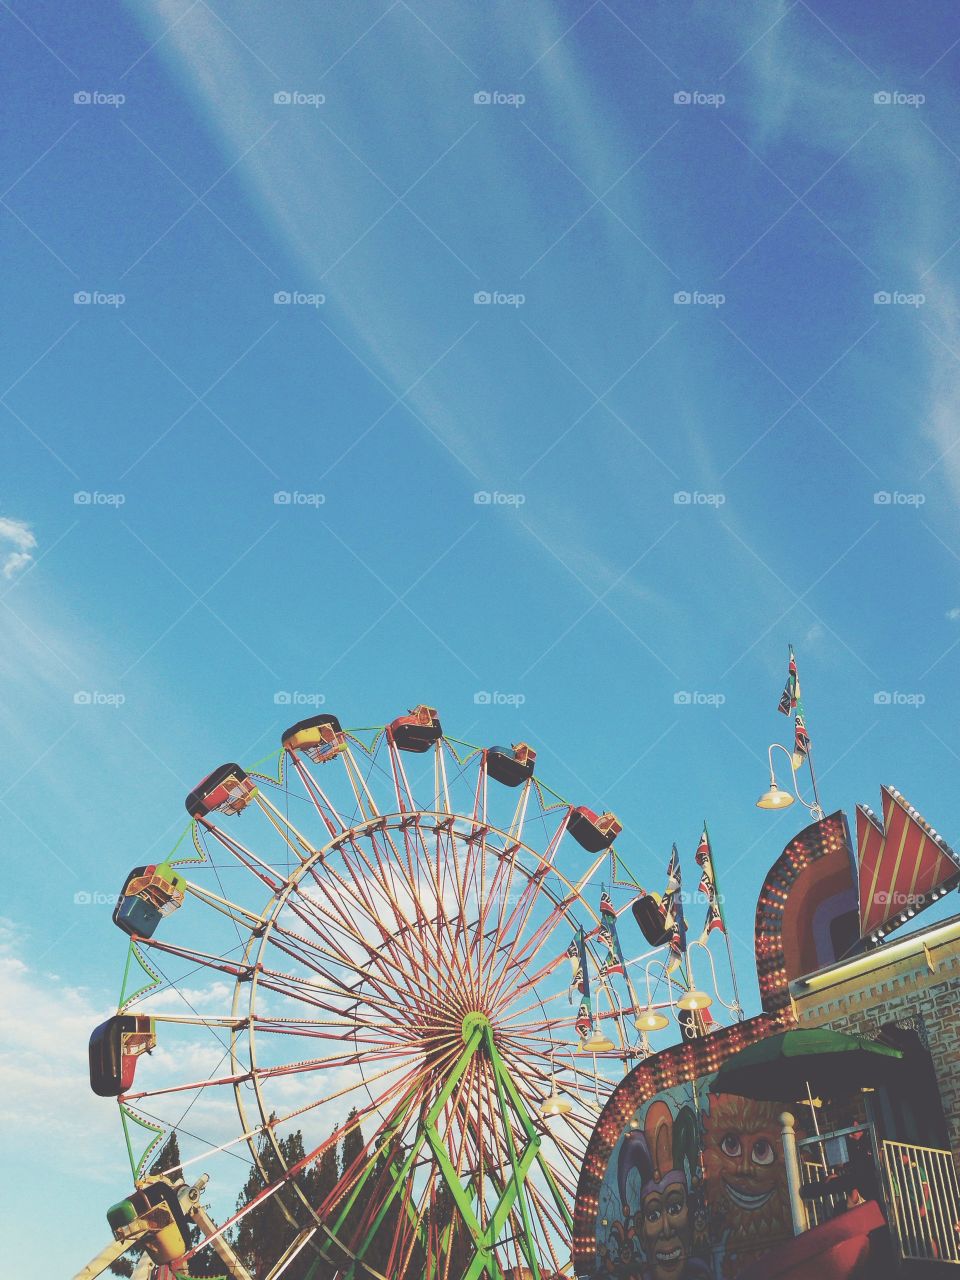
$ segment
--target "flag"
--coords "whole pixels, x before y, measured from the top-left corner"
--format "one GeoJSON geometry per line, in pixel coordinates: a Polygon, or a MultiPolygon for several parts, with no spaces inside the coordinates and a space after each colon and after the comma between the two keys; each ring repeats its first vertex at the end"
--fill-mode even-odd
{"type": "Polygon", "coordinates": [[[593,1024],[590,991],[589,974],[587,966],[586,943],[584,931],[581,926],[575,939],[579,955],[579,980],[578,985],[582,997],[575,1023],[575,1028],[581,1039],[585,1039],[591,1032],[593,1024]]]}
{"type": "Polygon", "coordinates": [[[681,957],[686,954],[686,926],[683,909],[682,875],[677,847],[674,844],[668,865],[667,878],[667,885],[662,901],[666,928],[672,928],[669,944],[672,953],[666,969],[667,974],[679,965],[681,957]]]}
{"type": "Polygon", "coordinates": [[[788,677],[779,703],[778,710],[781,714],[789,715],[791,710],[796,707],[799,694],[798,677],[796,661],[792,645],[789,645],[788,677]]]}
{"type": "Polygon", "coordinates": [[[601,924],[599,932],[600,942],[607,947],[607,954],[601,966],[601,979],[612,974],[624,974],[625,966],[616,927],[616,914],[613,903],[604,887],[601,893],[600,908],[601,924]]]}
{"type": "Polygon", "coordinates": [[[718,905],[715,900],[711,900],[708,905],[706,918],[703,931],[700,938],[700,943],[705,944],[711,932],[715,929],[725,932],[724,922],[718,905]]]}
{"type": "Polygon", "coordinates": [[[571,941],[565,953],[571,965],[571,974],[570,991],[575,987],[582,993],[582,965],[581,952],[578,940],[575,936],[571,941]]]}
{"type": "Polygon", "coordinates": [[[798,701],[795,720],[795,739],[794,752],[803,757],[807,756],[810,746],[810,739],[806,728],[802,704],[798,701]]]}
{"type": "Polygon", "coordinates": [[[589,998],[585,997],[581,1002],[575,1022],[575,1028],[578,1035],[582,1040],[588,1037],[592,1029],[592,1017],[591,1006],[589,998]]]}
{"type": "Polygon", "coordinates": [[[720,910],[712,859],[712,853],[706,828],[704,828],[696,854],[696,861],[701,867],[701,875],[699,890],[707,899],[707,912],[704,927],[699,940],[704,944],[710,934],[715,928],[725,932],[722,914],[720,910]]]}

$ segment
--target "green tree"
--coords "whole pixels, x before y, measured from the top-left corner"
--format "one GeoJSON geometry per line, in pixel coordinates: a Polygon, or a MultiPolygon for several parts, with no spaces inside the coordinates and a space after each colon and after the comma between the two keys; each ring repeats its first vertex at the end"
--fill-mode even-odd
{"type": "MultiPolygon", "coordinates": [[[[295,1176],[292,1182],[303,1194],[306,1205],[290,1184],[269,1196],[241,1219],[232,1242],[237,1253],[254,1276],[266,1275],[300,1230],[312,1224],[313,1218],[307,1205],[316,1206],[338,1180],[336,1160],[332,1146],[329,1160],[322,1157],[295,1176]]],[[[252,1169],[237,1202],[237,1210],[243,1208],[267,1186],[277,1181],[287,1168],[304,1161],[305,1151],[302,1133],[298,1131],[278,1140],[282,1161],[266,1134],[257,1138],[257,1152],[260,1166],[252,1169]]],[[[312,1280],[326,1280],[334,1274],[334,1268],[320,1260],[317,1270],[310,1272],[317,1259],[316,1250],[308,1244],[284,1272],[285,1280],[304,1280],[309,1273],[312,1280]]]]}

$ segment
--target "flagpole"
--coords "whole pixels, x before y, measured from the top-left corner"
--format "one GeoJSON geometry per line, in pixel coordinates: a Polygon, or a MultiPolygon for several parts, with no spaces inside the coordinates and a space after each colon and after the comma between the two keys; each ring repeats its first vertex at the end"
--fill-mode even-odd
{"type": "Polygon", "coordinates": [[[815,804],[822,816],[824,813],[820,800],[815,770],[812,755],[812,749],[808,741],[806,757],[810,775],[815,804]]]}
{"type": "Polygon", "coordinates": [[[716,865],[706,820],[703,821],[703,829],[706,834],[713,877],[714,887],[721,919],[727,952],[735,1001],[738,1015],[738,1021],[742,1021],[744,1015],[739,993],[731,943],[723,907],[723,901],[716,872],[716,865]]]}
{"type": "MultiPolygon", "coordinates": [[[[812,757],[812,749],[810,737],[808,730],[805,755],[810,775],[815,805],[822,819],[824,812],[820,800],[814,764],[812,757]]],[[[801,699],[801,688],[795,652],[792,645],[788,645],[796,672],[796,683],[795,687],[796,699],[796,710],[800,709],[801,699]]],[[[804,711],[804,727],[806,720],[805,709],[804,711]]]]}

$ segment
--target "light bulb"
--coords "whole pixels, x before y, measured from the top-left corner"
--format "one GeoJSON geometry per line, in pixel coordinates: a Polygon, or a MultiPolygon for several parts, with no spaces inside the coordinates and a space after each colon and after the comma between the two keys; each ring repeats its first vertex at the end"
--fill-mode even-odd
{"type": "Polygon", "coordinates": [[[637,1016],[634,1024],[637,1030],[643,1032],[650,1032],[660,1030],[669,1025],[669,1019],[650,1005],[637,1016]]]}
{"type": "Polygon", "coordinates": [[[683,1010],[691,1012],[707,1008],[712,1004],[712,997],[704,991],[691,987],[678,999],[678,1007],[683,1010]]]}

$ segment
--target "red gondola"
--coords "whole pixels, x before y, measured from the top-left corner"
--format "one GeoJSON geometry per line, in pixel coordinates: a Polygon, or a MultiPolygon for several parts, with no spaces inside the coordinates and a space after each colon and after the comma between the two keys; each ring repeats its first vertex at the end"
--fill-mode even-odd
{"type": "Polygon", "coordinates": [[[89,1042],[89,1064],[91,1088],[96,1095],[104,1097],[116,1097],[128,1091],[133,1084],[137,1058],[144,1053],[149,1053],[156,1045],[155,1019],[144,1015],[116,1015],[94,1029],[89,1042]]]}
{"type": "Polygon", "coordinates": [[[228,763],[219,767],[201,781],[186,797],[185,806],[191,817],[200,818],[217,811],[227,814],[238,814],[251,800],[257,787],[245,771],[237,763],[228,763]]]}
{"type": "Polygon", "coordinates": [[[516,787],[533,776],[536,751],[525,743],[514,744],[512,750],[502,746],[494,746],[485,750],[487,774],[505,786],[516,787]]]}
{"type": "Polygon", "coordinates": [[[589,852],[596,853],[610,846],[622,830],[622,825],[611,811],[607,811],[599,816],[583,805],[573,810],[568,821],[568,831],[579,844],[589,852]]]}
{"type": "Polygon", "coordinates": [[[401,750],[417,753],[425,753],[442,735],[442,728],[436,709],[422,704],[412,710],[408,715],[396,718],[387,728],[388,737],[401,750]]]}

